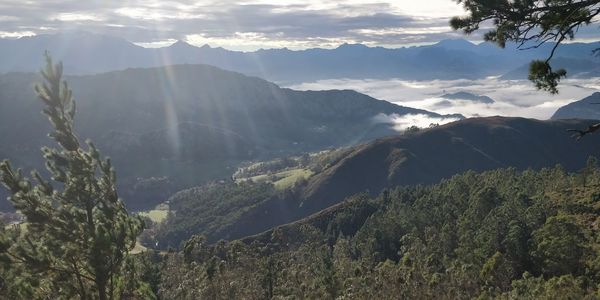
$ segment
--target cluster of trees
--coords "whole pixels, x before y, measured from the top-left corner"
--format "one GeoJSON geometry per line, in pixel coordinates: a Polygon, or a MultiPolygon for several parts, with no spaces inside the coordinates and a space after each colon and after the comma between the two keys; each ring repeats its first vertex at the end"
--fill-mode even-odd
{"type": "Polygon", "coordinates": [[[154,240],[147,241],[149,245],[156,245],[162,249],[174,248],[179,249],[182,242],[190,238],[193,233],[205,235],[211,243],[223,238],[227,239],[238,238],[228,236],[232,231],[231,227],[240,221],[249,210],[268,201],[283,197],[282,193],[278,192],[271,183],[255,183],[245,182],[237,183],[229,182],[222,184],[212,184],[180,191],[169,199],[170,207],[170,212],[165,222],[159,225],[154,240]]]}
{"type": "Polygon", "coordinates": [[[338,206],[303,221],[277,228],[263,234],[231,242],[219,242],[211,246],[204,237],[196,236],[186,242],[181,253],[172,253],[165,256],[162,262],[161,278],[157,288],[163,299],[261,299],[309,298],[314,299],[358,299],[425,298],[448,299],[467,298],[578,299],[600,297],[600,229],[597,224],[600,219],[600,171],[592,159],[588,166],[578,174],[568,174],[559,166],[549,169],[519,172],[513,169],[503,169],[481,173],[468,172],[433,186],[401,187],[381,193],[377,198],[358,195],[338,206]]]}

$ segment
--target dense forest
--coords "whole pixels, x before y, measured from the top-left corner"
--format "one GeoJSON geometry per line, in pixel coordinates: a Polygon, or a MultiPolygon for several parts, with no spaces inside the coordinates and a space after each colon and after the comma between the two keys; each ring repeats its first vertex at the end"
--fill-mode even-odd
{"type": "Polygon", "coordinates": [[[206,237],[198,235],[185,242],[181,252],[172,251],[166,252],[149,251],[136,256],[138,276],[151,283],[152,289],[163,299],[432,299],[595,299],[600,296],[600,171],[595,158],[590,158],[587,166],[577,173],[568,174],[559,166],[538,171],[528,170],[520,172],[512,168],[489,171],[483,173],[467,172],[432,186],[399,187],[385,191],[376,197],[361,194],[301,221],[272,229],[261,234],[229,242],[207,243],[206,237]]]}

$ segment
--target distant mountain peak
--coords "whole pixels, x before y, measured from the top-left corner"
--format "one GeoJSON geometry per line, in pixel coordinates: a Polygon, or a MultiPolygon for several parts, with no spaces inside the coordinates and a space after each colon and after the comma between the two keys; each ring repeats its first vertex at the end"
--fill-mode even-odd
{"type": "Polygon", "coordinates": [[[460,38],[458,39],[446,39],[439,42],[434,45],[436,46],[448,48],[455,49],[467,49],[476,46],[475,44],[465,39],[460,38]]]}
{"type": "Polygon", "coordinates": [[[342,44],[335,49],[365,49],[369,48],[369,47],[363,44],[358,43],[352,44],[348,43],[344,43],[342,44]]]}
{"type": "MultiPolygon", "coordinates": [[[[192,45],[185,41],[181,40],[177,40],[175,43],[170,46],[170,47],[175,48],[197,48],[197,47],[192,45]]],[[[207,45],[205,45],[202,47],[206,46],[210,47],[207,45]]]]}

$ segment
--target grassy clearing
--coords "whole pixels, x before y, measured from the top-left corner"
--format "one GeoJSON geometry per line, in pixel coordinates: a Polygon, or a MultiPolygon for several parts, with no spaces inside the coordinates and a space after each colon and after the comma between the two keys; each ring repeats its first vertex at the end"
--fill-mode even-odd
{"type": "Polygon", "coordinates": [[[266,174],[259,175],[247,178],[239,178],[238,182],[246,181],[250,181],[259,183],[266,182],[270,182],[274,184],[275,188],[282,190],[291,187],[293,184],[302,179],[308,179],[315,173],[308,169],[299,168],[297,169],[293,169],[287,170],[270,175],[266,174]]]}
{"type": "Polygon", "coordinates": [[[168,215],[169,210],[169,206],[168,205],[164,203],[159,205],[152,210],[140,212],[138,214],[143,217],[149,217],[154,223],[159,224],[165,221],[168,215]]]}
{"type": "Polygon", "coordinates": [[[306,169],[295,169],[286,171],[277,174],[282,174],[282,178],[274,182],[275,188],[282,190],[291,187],[295,183],[302,179],[307,179],[311,177],[314,173],[313,171],[306,169]]]}
{"type": "Polygon", "coordinates": [[[141,212],[139,214],[144,217],[148,217],[155,223],[159,224],[163,222],[167,217],[168,213],[168,210],[149,210],[151,211],[141,212]]]}

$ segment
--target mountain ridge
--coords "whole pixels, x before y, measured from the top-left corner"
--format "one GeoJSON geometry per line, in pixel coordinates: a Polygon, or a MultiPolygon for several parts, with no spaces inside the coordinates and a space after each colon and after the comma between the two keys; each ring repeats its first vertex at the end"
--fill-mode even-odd
{"type": "MultiPolygon", "coordinates": [[[[272,81],[291,84],[322,79],[339,78],[397,78],[418,80],[439,79],[476,79],[505,74],[511,78],[510,73],[534,59],[544,58],[550,44],[528,51],[517,51],[514,45],[507,45],[506,49],[500,49],[488,43],[474,44],[465,40],[447,40],[431,45],[394,48],[372,47],[360,44],[344,44],[332,49],[315,48],[300,50],[278,49],[264,49],[248,52],[235,51],[207,46],[197,47],[181,40],[169,46],[158,48],[144,48],[120,38],[80,32],[28,37],[14,40],[0,39],[0,54],[7,58],[0,63],[0,73],[15,71],[36,71],[43,62],[42,52],[34,49],[48,49],[57,60],[65,61],[65,70],[72,75],[94,74],[137,67],[152,67],[176,64],[210,64],[220,68],[260,77],[272,81]]],[[[562,59],[584,61],[583,65],[595,65],[590,49],[598,48],[599,43],[582,44],[565,44],[557,50],[555,57],[558,62],[562,59]]],[[[568,74],[586,77],[598,76],[587,68],[578,67],[568,74]]]]}

